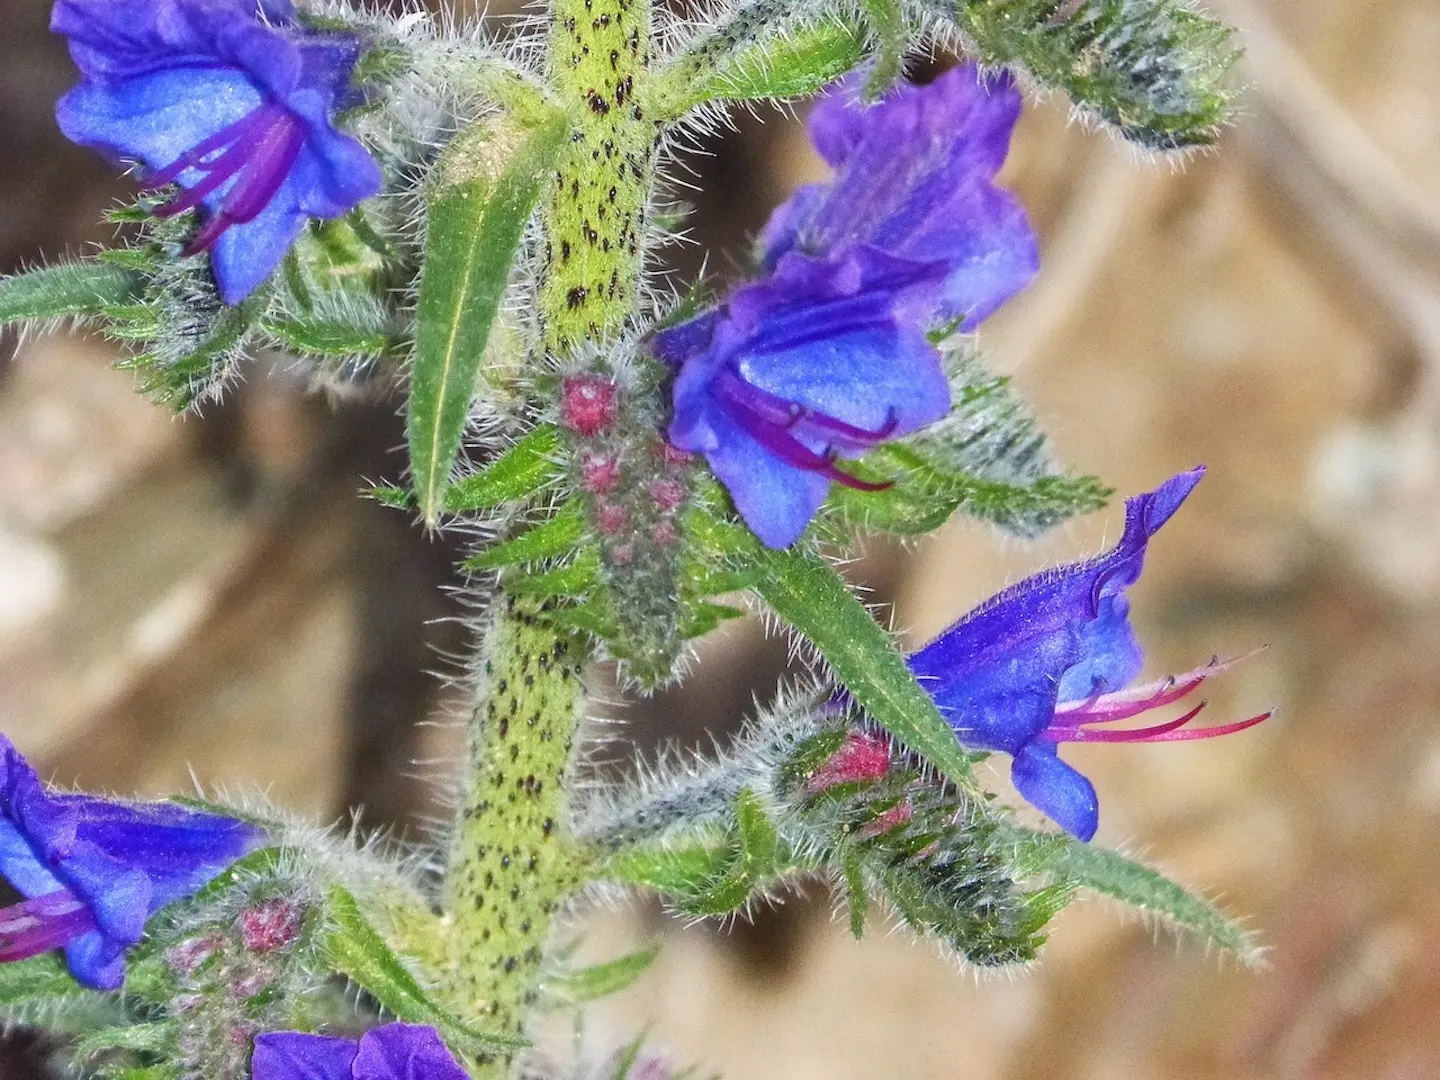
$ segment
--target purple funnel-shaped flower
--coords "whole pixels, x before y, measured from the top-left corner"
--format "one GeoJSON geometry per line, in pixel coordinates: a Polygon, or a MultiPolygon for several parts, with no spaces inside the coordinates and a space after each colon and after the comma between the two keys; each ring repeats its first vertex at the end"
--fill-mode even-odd
{"type": "Polygon", "coordinates": [[[670,440],[680,449],[704,454],[750,528],[770,547],[786,547],[801,535],[834,482],[871,490],[836,463],[944,417],[951,403],[941,361],[924,332],[958,320],[967,330],[1030,280],[1037,263],[1034,239],[1018,203],[990,183],[1005,156],[1020,100],[1006,79],[983,84],[969,67],[955,69],[926,87],[902,86],[874,108],[858,103],[853,80],[841,84],[815,108],[810,129],[813,140],[838,172],[830,183],[803,188],[774,214],[762,240],[763,277],[736,289],[722,305],[656,336],[655,352],[678,368],[670,440]]]}
{"type": "Polygon", "coordinates": [[[145,163],[149,187],[179,184],[182,194],[156,212],[163,217],[202,207],[205,220],[186,248],[187,255],[209,249],[222,300],[235,305],[252,292],[278,265],[310,217],[334,218],[381,190],[381,170],[359,141],[335,128],[332,114],[350,103],[349,80],[361,46],[352,35],[310,32],[297,27],[290,0],[56,0],[51,27],[69,38],[71,53],[84,78],[57,106],[58,124],[69,139],[145,163]]]}
{"type": "Polygon", "coordinates": [[[981,78],[973,64],[950,69],[926,86],[902,84],[870,108],[857,100],[865,81],[862,73],[846,78],[820,99],[809,119],[809,135],[823,158],[837,171],[830,182],[802,187],[772,215],[761,238],[761,256],[768,267],[792,249],[822,255],[863,243],[908,260],[942,263],[943,282],[930,315],[934,325],[957,320],[966,332],[1030,282],[1040,265],[1035,239],[1021,204],[992,181],[1008,154],[1010,139],[1021,109],[1021,98],[1007,74],[981,78]]]}
{"type": "Polygon", "coordinates": [[[389,1023],[366,1032],[358,1041],[296,1032],[269,1032],[256,1036],[252,1062],[252,1080],[467,1080],[467,1075],[431,1026],[389,1023]]]}
{"type": "Polygon", "coordinates": [[[0,874],[28,900],[0,911],[0,961],[14,961],[64,946],[69,967],[79,981],[97,989],[117,989],[123,980],[123,952],[141,939],[147,918],[165,906],[196,891],[243,854],[265,842],[264,833],[251,824],[166,803],[126,803],[77,794],[51,793],[9,741],[0,736],[0,874]]]}
{"type": "Polygon", "coordinates": [[[787,255],[764,281],[736,289],[722,312],[661,334],[657,347],[670,356],[679,342],[687,353],[674,387],[675,415],[669,434],[676,447],[705,454],[714,472],[728,488],[742,517],[767,545],[784,548],[798,538],[825,498],[832,481],[867,488],[836,465],[837,457],[856,457],[886,438],[908,433],[947,414],[950,391],[937,357],[921,329],[905,315],[905,306],[934,287],[926,268],[861,247],[843,259],[821,260],[798,254],[787,255]]]}
{"type": "Polygon", "coordinates": [[[1012,754],[1012,781],[1025,799],[1073,835],[1089,841],[1098,825],[1098,800],[1089,780],[1057,757],[1058,744],[1069,741],[1150,742],[1209,738],[1241,730],[1267,719],[1269,712],[1234,724],[1196,729],[1185,727],[1200,711],[1200,706],[1173,721],[1139,729],[1097,729],[1094,725],[1127,719],[1184,698],[1210,676],[1230,665],[1216,662],[1189,673],[1149,685],[1127,689],[1140,672],[1144,658],[1128,620],[1129,605],[1124,591],[1139,578],[1148,541],[1173,515],[1203,475],[1203,467],[1172,478],[1156,490],[1127,500],[1124,533],[1114,548],[1097,558],[1033,575],[987,601],[909,658],[909,666],[965,746],[1012,754]]]}

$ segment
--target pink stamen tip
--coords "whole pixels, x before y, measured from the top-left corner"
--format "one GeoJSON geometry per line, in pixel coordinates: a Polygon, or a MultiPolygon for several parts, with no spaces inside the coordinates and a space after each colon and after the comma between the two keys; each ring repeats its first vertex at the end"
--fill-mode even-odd
{"type": "Polygon", "coordinates": [[[1206,703],[1202,702],[1197,706],[1177,719],[1164,723],[1143,728],[1120,730],[1095,730],[1078,726],[1052,727],[1042,732],[1040,736],[1048,741],[1063,742],[1141,742],[1162,739],[1186,725],[1205,708],[1206,703]]]}
{"type": "Polygon", "coordinates": [[[1207,739],[1236,733],[1257,725],[1274,715],[1273,711],[1268,711],[1245,720],[1211,727],[1188,729],[1150,738],[1145,741],[1189,741],[1207,739]]]}

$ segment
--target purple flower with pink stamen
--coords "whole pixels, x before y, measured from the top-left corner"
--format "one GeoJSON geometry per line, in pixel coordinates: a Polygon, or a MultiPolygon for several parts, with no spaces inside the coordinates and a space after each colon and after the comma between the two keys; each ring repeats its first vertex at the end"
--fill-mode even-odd
{"type": "Polygon", "coordinates": [[[165,906],[195,892],[242,855],[266,842],[263,831],[248,823],[167,803],[127,803],[84,795],[50,792],[10,742],[0,735],[0,875],[28,899],[0,911],[0,962],[19,960],[63,946],[70,970],[81,983],[97,989],[117,989],[123,981],[125,950],[140,941],[148,918],[165,906]]]}
{"type": "Polygon", "coordinates": [[[56,107],[60,128],[72,141],[144,163],[147,187],[180,186],[181,193],[154,213],[166,217],[201,208],[204,220],[185,248],[187,256],[209,250],[222,300],[235,305],[255,290],[279,264],[310,218],[336,218],[381,190],[381,170],[362,144],[333,125],[334,112],[355,103],[349,83],[361,46],[353,34],[308,31],[297,25],[291,0],[56,0],[51,27],[69,38],[71,53],[84,78],[56,107]]]}
{"type": "Polygon", "coordinates": [[[763,276],[734,290],[722,305],[657,335],[653,351],[678,369],[670,440],[680,449],[704,454],[750,528],[769,547],[785,547],[799,538],[835,483],[862,490],[876,490],[838,464],[944,417],[950,409],[949,383],[926,332],[947,325],[967,331],[1027,283],[1039,265],[1034,238],[1019,203],[991,182],[1005,157],[1021,100],[1007,78],[985,81],[969,66],[954,69],[927,86],[901,85],[874,107],[859,102],[859,78],[838,83],[811,114],[810,136],[837,174],[829,183],[804,187],[774,213],[761,239],[763,276]]]}
{"type": "Polygon", "coordinates": [[[1133,635],[1125,590],[1139,579],[1149,539],[1167,522],[1203,476],[1203,467],[1173,477],[1154,491],[1127,500],[1125,530],[1113,549],[1093,559],[1037,574],[1020,582],[978,607],[908,659],[909,666],[965,746],[1012,754],[1012,781],[1026,800],[1074,836],[1089,841],[1098,826],[1098,800],[1092,783],[1057,756],[1063,742],[1157,742],[1210,738],[1243,730],[1268,718],[1268,712],[1243,721],[1209,728],[1189,728],[1204,703],[1174,720],[1147,727],[1119,729],[1096,727],[1178,702],[1228,665],[1217,661],[1188,673],[1148,685],[1130,687],[1142,668],[1143,654],[1133,635]]]}

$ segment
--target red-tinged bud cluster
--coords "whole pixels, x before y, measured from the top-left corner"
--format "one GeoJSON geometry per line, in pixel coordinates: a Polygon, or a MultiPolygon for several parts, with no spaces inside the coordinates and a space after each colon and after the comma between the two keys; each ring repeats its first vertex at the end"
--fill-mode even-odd
{"type": "Polygon", "coordinates": [[[852,732],[847,735],[845,743],[807,779],[806,789],[811,794],[817,794],[841,784],[878,782],[890,769],[890,746],[884,739],[866,733],[852,732]]]}
{"type": "Polygon", "coordinates": [[[262,901],[242,912],[239,925],[242,942],[249,951],[257,953],[268,953],[294,942],[299,934],[303,917],[303,909],[289,898],[277,897],[262,901]]]}
{"type": "Polygon", "coordinates": [[[617,503],[597,501],[595,516],[596,529],[604,536],[615,536],[625,531],[629,517],[625,507],[617,503]]]}
{"type": "Polygon", "coordinates": [[[563,425],[582,437],[591,438],[604,433],[614,424],[618,410],[617,387],[613,381],[602,376],[591,374],[573,374],[563,380],[560,404],[560,417],[563,425]]]}
{"type": "Polygon", "coordinates": [[[591,495],[603,495],[614,491],[620,479],[620,463],[617,456],[585,450],[580,456],[580,476],[582,489],[591,495]]]}

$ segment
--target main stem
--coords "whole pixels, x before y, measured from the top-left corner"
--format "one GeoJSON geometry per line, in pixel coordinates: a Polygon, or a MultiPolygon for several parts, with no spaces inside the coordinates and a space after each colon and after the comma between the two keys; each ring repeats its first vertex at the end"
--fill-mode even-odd
{"type": "MultiPolygon", "coordinates": [[[[485,1030],[523,1034],[526,1011],[535,1001],[551,916],[579,882],[579,863],[565,827],[566,795],[576,728],[583,712],[583,642],[557,631],[526,602],[502,597],[496,601],[494,618],[484,645],[487,651],[482,687],[471,725],[469,784],[454,837],[447,879],[446,911],[450,922],[452,1004],[464,1016],[479,1017],[485,1030]]],[[[480,1063],[476,1077],[505,1077],[513,1062],[504,1058],[480,1063]]]]}
{"type": "Polygon", "coordinates": [[[547,217],[546,263],[541,298],[549,351],[562,359],[583,341],[599,344],[632,322],[637,312],[646,215],[653,176],[657,131],[645,112],[651,33],[649,0],[554,0],[549,56],[550,78],[572,121],[572,142],[557,174],[547,217]]]}
{"type": "MultiPolygon", "coordinates": [[[[451,931],[450,999],[463,1014],[490,1018],[484,1027],[520,1034],[536,997],[552,917],[582,879],[581,863],[568,837],[567,795],[573,743],[582,714],[585,641],[553,625],[535,605],[501,595],[485,643],[484,681],[472,720],[467,786],[446,879],[446,909],[451,931]]],[[[650,0],[553,0],[549,79],[570,120],[572,135],[557,172],[546,216],[546,260],[539,289],[546,351],[563,362],[584,344],[600,347],[638,321],[646,213],[653,179],[657,129],[644,110],[651,39],[650,0]]],[[[503,1055],[476,1064],[475,1080],[498,1080],[511,1074],[515,1058],[503,1055]]]]}

